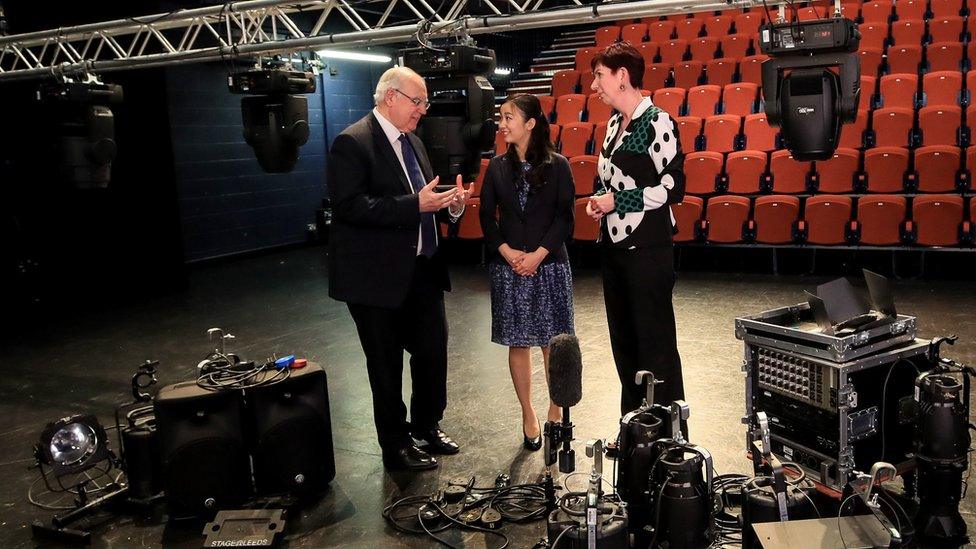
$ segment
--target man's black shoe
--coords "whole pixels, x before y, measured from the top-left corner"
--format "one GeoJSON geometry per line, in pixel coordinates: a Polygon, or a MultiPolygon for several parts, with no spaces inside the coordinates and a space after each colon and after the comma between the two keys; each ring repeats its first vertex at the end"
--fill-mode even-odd
{"type": "Polygon", "coordinates": [[[428,454],[428,453],[413,445],[409,445],[390,453],[384,452],[383,457],[384,466],[390,470],[403,470],[418,471],[434,469],[438,466],[437,460],[428,454]]]}
{"type": "Polygon", "coordinates": [[[421,442],[420,447],[433,454],[450,455],[457,454],[460,450],[459,445],[456,443],[439,428],[435,428],[427,431],[411,433],[412,437],[421,442]]]}

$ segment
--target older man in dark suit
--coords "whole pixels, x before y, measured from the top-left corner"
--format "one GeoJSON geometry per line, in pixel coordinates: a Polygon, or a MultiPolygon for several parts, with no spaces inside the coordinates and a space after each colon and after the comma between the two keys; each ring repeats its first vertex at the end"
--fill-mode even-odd
{"type": "Polygon", "coordinates": [[[357,328],[366,361],[373,400],[374,420],[387,469],[427,470],[438,466],[433,454],[455,454],[460,447],[438,427],[446,406],[447,332],[443,292],[451,290],[446,263],[438,250],[437,214],[447,208],[453,222],[461,215],[467,195],[459,175],[455,186],[444,192],[437,192],[438,178],[434,177],[424,145],[413,132],[429,106],[424,79],[409,68],[395,67],[383,73],[374,95],[376,109],[338,135],[331,146],[327,181],[334,212],[330,241],[329,274],[330,297],[346,302],[357,328]],[[410,404],[410,424],[406,420],[406,408],[401,397],[403,352],[409,352],[413,392],[410,404]]]}

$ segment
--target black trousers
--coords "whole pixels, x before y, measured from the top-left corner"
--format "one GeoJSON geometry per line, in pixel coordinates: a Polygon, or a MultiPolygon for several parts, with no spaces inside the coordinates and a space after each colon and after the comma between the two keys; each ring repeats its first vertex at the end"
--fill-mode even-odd
{"type": "Polygon", "coordinates": [[[663,405],[684,397],[680,358],[677,350],[675,321],[672,300],[672,292],[675,281],[672,246],[631,249],[621,249],[606,247],[602,248],[602,272],[604,295],[612,350],[621,384],[621,415],[625,414],[639,407],[647,393],[635,383],[636,373],[641,370],[647,370],[664,383],[655,387],[655,401],[663,405]]]}
{"type": "Polygon", "coordinates": [[[392,309],[352,304],[347,304],[355,323],[366,359],[367,370],[372,393],[374,419],[380,444],[385,452],[394,451],[411,443],[408,432],[433,429],[442,418],[446,405],[447,331],[443,290],[432,282],[428,260],[420,256],[407,298],[400,306],[392,309]],[[406,419],[406,409],[402,397],[403,351],[410,353],[410,370],[413,390],[410,405],[410,425],[406,419]]]}

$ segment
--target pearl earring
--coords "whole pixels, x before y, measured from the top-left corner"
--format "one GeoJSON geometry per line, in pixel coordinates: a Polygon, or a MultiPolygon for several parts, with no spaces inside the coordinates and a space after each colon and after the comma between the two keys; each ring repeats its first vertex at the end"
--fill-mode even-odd
{"type": "Polygon", "coordinates": [[[625,89],[625,86],[622,84],[619,85],[619,90],[622,91],[626,90],[625,89]]]}

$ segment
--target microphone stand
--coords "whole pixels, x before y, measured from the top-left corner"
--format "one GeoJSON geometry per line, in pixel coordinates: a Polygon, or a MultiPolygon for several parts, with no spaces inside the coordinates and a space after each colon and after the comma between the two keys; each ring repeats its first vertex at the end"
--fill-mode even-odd
{"type": "Polygon", "coordinates": [[[570,408],[563,406],[562,411],[562,422],[547,421],[545,425],[545,462],[548,468],[557,462],[557,449],[558,455],[559,471],[563,473],[571,473],[575,471],[575,453],[570,444],[573,439],[573,425],[570,419],[570,408]]]}
{"type": "Polygon", "coordinates": [[[575,453],[570,444],[573,439],[573,425],[570,420],[569,407],[562,407],[563,418],[561,422],[546,421],[544,428],[544,452],[545,472],[543,480],[547,511],[549,513],[556,509],[555,485],[551,473],[551,467],[558,462],[560,473],[571,473],[575,471],[575,453]]]}

